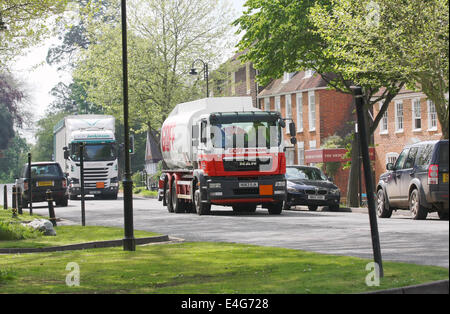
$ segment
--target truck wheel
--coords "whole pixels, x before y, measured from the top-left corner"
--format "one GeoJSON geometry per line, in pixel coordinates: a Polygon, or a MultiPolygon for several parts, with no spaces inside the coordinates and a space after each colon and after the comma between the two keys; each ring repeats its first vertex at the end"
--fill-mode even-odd
{"type": "Polygon", "coordinates": [[[211,206],[211,204],[209,203],[202,203],[201,200],[201,196],[200,191],[198,188],[194,193],[194,203],[195,209],[198,215],[206,215],[210,214],[211,206]]]}
{"type": "Polygon", "coordinates": [[[172,207],[174,212],[177,213],[183,213],[185,212],[185,208],[181,202],[181,201],[182,200],[178,199],[176,187],[176,180],[173,180],[172,184],[171,195],[172,207]]]}
{"type": "Polygon", "coordinates": [[[255,204],[235,204],[237,205],[232,205],[233,211],[237,213],[253,213],[256,211],[257,205],[255,204]]]}
{"type": "Polygon", "coordinates": [[[419,192],[417,189],[413,189],[411,193],[409,199],[409,208],[413,219],[416,220],[422,220],[426,219],[428,212],[428,211],[425,207],[420,204],[420,199],[419,192]]]}
{"type": "Polygon", "coordinates": [[[77,200],[77,195],[69,194],[69,199],[72,200],[77,200]]]}
{"type": "Polygon", "coordinates": [[[281,214],[283,206],[283,202],[276,202],[278,203],[273,203],[268,205],[268,211],[270,215],[277,215],[281,214]]]}
{"type": "Polygon", "coordinates": [[[379,218],[390,218],[392,215],[393,210],[390,208],[387,202],[384,191],[380,188],[377,193],[377,214],[379,218]]]}
{"type": "Polygon", "coordinates": [[[169,185],[169,181],[167,179],[165,182],[164,199],[164,201],[167,207],[169,213],[173,213],[174,211],[172,205],[171,198],[171,194],[169,185]]]}

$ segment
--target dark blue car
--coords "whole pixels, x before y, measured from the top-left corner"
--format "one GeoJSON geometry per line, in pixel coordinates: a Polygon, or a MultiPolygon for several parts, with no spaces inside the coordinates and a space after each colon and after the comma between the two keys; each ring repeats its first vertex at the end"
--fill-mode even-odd
{"type": "Polygon", "coordinates": [[[328,179],[319,168],[308,166],[287,166],[286,170],[287,190],[287,198],[283,209],[290,209],[291,206],[299,205],[308,206],[309,210],[313,211],[317,210],[318,206],[327,206],[332,211],[336,211],[339,209],[340,197],[340,189],[328,179]]]}

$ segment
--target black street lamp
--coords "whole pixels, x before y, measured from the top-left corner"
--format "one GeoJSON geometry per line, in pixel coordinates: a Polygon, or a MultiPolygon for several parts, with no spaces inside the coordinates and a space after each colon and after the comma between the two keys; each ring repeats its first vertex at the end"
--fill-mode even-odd
{"type": "Polygon", "coordinates": [[[3,21],[2,19],[2,15],[0,11],[0,31],[4,31],[7,30],[7,26],[6,25],[3,21]]]}
{"type": "Polygon", "coordinates": [[[208,68],[208,64],[203,61],[204,60],[198,59],[192,63],[191,69],[189,73],[191,75],[198,75],[198,73],[194,67],[195,63],[197,62],[201,62],[203,65],[204,78],[206,82],[207,91],[206,92],[206,96],[208,99],[209,95],[209,77],[208,68]]]}
{"type": "Polygon", "coordinates": [[[125,167],[123,184],[124,194],[124,230],[123,249],[126,251],[135,251],[136,247],[134,235],[133,218],[133,202],[132,189],[133,183],[131,178],[130,155],[129,147],[130,148],[129,126],[128,121],[128,84],[127,47],[126,0],[121,0],[121,11],[122,33],[122,50],[123,72],[123,100],[124,122],[124,129],[125,167]]]}

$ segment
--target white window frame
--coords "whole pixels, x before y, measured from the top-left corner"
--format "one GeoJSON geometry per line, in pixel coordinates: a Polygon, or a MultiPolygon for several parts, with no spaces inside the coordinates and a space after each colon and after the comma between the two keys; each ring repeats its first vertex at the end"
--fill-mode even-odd
{"type": "Polygon", "coordinates": [[[412,110],[412,130],[416,132],[422,130],[422,124],[423,122],[421,116],[421,107],[420,98],[413,98],[411,102],[412,110]],[[416,128],[416,121],[420,119],[420,123],[421,127],[420,128],[416,128]],[[416,104],[418,104],[418,108],[416,108],[416,104]],[[418,117],[415,115],[418,113],[418,117]],[[418,109],[418,112],[417,111],[416,109],[418,109]]]}
{"type": "Polygon", "coordinates": [[[275,99],[275,111],[281,112],[280,97],[281,96],[276,96],[275,99]]]}
{"type": "Polygon", "coordinates": [[[431,100],[427,100],[427,108],[428,114],[427,112],[428,120],[428,131],[436,131],[437,129],[437,114],[435,105],[431,100]]]}
{"type": "Polygon", "coordinates": [[[305,161],[304,156],[305,151],[304,146],[304,142],[298,142],[297,147],[297,161],[298,165],[302,165],[306,164],[303,162],[305,161]]]}
{"type": "MultiPolygon", "coordinates": [[[[285,95],[285,111],[286,119],[292,119],[292,101],[290,93],[289,95],[285,95]]],[[[286,127],[286,134],[289,134],[289,127],[286,127]]],[[[291,121],[287,121],[287,126],[290,122],[291,121]]]]}
{"type": "MultiPolygon", "coordinates": [[[[388,134],[388,110],[386,110],[382,117],[382,118],[380,121],[380,125],[379,130],[380,130],[379,134],[388,134]]],[[[379,109],[380,111],[383,105],[383,104],[381,101],[379,104],[379,109]]]]}
{"type": "Polygon", "coordinates": [[[303,132],[303,98],[302,93],[297,93],[296,96],[296,107],[297,125],[297,133],[299,133],[303,132]]]}
{"type": "Polygon", "coordinates": [[[402,133],[404,130],[404,112],[403,101],[400,100],[395,102],[395,133],[402,133]],[[401,112],[399,109],[401,105],[401,112]],[[398,114],[401,113],[401,115],[398,114]]]}
{"type": "Polygon", "coordinates": [[[291,80],[292,77],[294,76],[295,72],[284,72],[283,76],[283,80],[282,83],[285,83],[291,80]]]}
{"type": "Polygon", "coordinates": [[[309,127],[309,131],[311,132],[316,130],[316,110],[315,95],[314,91],[309,91],[308,94],[308,115],[309,127]],[[313,101],[310,100],[313,99],[313,101]]]}
{"type": "Polygon", "coordinates": [[[264,111],[270,111],[270,97],[266,97],[265,99],[264,97],[264,111]]]}
{"type": "Polygon", "coordinates": [[[316,149],[317,147],[317,141],[315,140],[310,140],[309,143],[309,149],[316,149]]]}

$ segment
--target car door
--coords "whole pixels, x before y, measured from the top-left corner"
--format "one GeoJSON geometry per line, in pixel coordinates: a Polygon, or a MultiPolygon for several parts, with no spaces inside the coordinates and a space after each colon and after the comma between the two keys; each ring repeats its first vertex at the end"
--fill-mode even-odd
{"type": "Polygon", "coordinates": [[[386,186],[386,191],[390,204],[394,206],[399,206],[401,202],[400,191],[400,186],[401,182],[400,181],[402,174],[404,164],[409,152],[409,148],[405,148],[401,153],[397,159],[393,169],[388,178],[386,186]]]}
{"type": "Polygon", "coordinates": [[[405,160],[402,171],[397,172],[401,175],[396,177],[399,179],[399,201],[402,206],[408,206],[409,202],[409,189],[411,181],[415,176],[416,172],[415,161],[419,147],[415,146],[416,147],[411,147],[405,160]]]}

